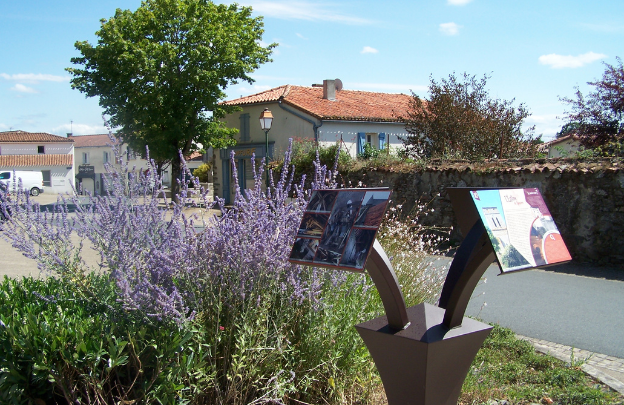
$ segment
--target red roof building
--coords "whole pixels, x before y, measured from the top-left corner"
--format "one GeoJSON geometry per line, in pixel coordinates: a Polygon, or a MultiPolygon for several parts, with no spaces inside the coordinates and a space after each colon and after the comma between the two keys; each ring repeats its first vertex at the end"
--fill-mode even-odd
{"type": "Polygon", "coordinates": [[[401,138],[408,135],[401,117],[407,116],[411,95],[348,90],[344,89],[341,81],[336,78],[310,87],[290,85],[285,85],[255,94],[223,102],[226,106],[239,106],[241,110],[228,115],[223,119],[227,126],[239,129],[236,146],[221,150],[215,155],[214,182],[215,193],[231,202],[237,185],[243,189],[253,186],[250,157],[261,158],[282,155],[287,148],[289,138],[308,140],[325,146],[340,143],[342,148],[355,157],[362,153],[367,146],[378,149],[398,148],[402,146],[401,138]],[[266,108],[273,116],[271,128],[267,133],[260,128],[259,116],[266,108]],[[234,151],[239,178],[231,180],[231,155],[234,151]]]}
{"type": "Polygon", "coordinates": [[[74,162],[74,143],[72,139],[47,133],[34,133],[17,130],[0,132],[0,171],[39,171],[43,174],[44,186],[44,192],[59,193],[72,192],[75,171],[74,162]]]}

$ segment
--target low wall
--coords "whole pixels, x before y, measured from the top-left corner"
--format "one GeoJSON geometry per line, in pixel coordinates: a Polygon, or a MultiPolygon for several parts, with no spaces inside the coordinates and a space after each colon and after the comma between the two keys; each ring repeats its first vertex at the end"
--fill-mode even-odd
{"type": "Polygon", "coordinates": [[[413,209],[418,201],[429,202],[434,211],[422,218],[424,224],[455,228],[450,238],[457,243],[461,239],[450,202],[444,190],[448,187],[516,187],[520,188],[535,187],[539,188],[557,224],[574,260],[579,261],[624,266],[624,162],[620,160],[579,161],[568,159],[544,159],[488,162],[483,163],[451,162],[423,167],[401,166],[366,168],[343,174],[343,183],[355,186],[360,182],[367,187],[384,186],[394,189],[392,200],[394,204],[403,204],[402,211],[407,214],[413,209]]]}

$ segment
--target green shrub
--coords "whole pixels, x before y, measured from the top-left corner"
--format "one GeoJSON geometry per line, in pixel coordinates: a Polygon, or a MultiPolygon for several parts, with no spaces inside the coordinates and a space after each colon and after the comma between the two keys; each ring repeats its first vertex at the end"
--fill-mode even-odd
{"type": "Polygon", "coordinates": [[[211,170],[211,165],[208,163],[204,163],[201,165],[192,172],[193,176],[197,177],[199,181],[204,183],[208,182],[209,178],[209,174],[211,170]]]}
{"type": "Polygon", "coordinates": [[[72,283],[52,278],[42,280],[26,278],[20,281],[5,278],[0,285],[0,402],[10,404],[32,403],[38,399],[51,403],[55,402],[103,404],[138,401],[146,403],[157,401],[163,404],[177,403],[180,399],[196,394],[198,384],[204,380],[205,357],[198,333],[191,328],[184,330],[171,323],[160,323],[140,317],[137,312],[127,312],[117,299],[114,286],[106,277],[91,274],[89,278],[94,296],[80,297],[72,283]]]}
{"type": "MultiPolygon", "coordinates": [[[[339,144],[327,146],[317,146],[313,139],[305,138],[294,138],[292,143],[291,160],[291,165],[295,165],[295,173],[294,177],[295,183],[298,183],[303,175],[306,175],[306,185],[314,178],[315,168],[314,162],[317,160],[317,152],[320,164],[332,168],[336,164],[337,171],[343,171],[347,170],[353,160],[346,150],[341,149],[338,155],[339,144]]],[[[275,172],[281,172],[283,165],[283,160],[275,160],[270,164],[270,168],[275,172]]]]}

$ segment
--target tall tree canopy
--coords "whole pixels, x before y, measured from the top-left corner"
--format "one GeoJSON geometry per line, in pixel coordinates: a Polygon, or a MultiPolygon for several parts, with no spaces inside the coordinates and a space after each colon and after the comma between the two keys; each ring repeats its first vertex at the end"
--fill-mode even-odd
{"type": "Polygon", "coordinates": [[[508,101],[491,98],[486,88],[487,81],[490,77],[486,75],[479,79],[466,73],[458,79],[454,73],[438,82],[430,76],[429,95],[425,101],[414,93],[407,117],[403,117],[409,135],[403,140],[409,154],[416,156],[424,156],[436,158],[447,157],[462,158],[474,160],[489,158],[505,158],[525,156],[534,152],[539,139],[533,136],[534,126],[522,131],[523,122],[530,114],[524,105],[513,106],[514,100],[508,101]]]}
{"type": "Polygon", "coordinates": [[[618,56],[616,66],[605,63],[605,70],[601,80],[587,83],[595,88],[585,97],[577,86],[575,98],[561,98],[572,108],[566,114],[566,123],[558,135],[574,134],[580,137],[581,144],[587,148],[595,148],[611,143],[624,142],[624,67],[622,61],[618,56]]]}
{"type": "Polygon", "coordinates": [[[74,44],[83,56],[72,58],[71,62],[79,67],[65,69],[73,75],[71,86],[91,97],[99,96],[100,102],[112,125],[119,128],[125,142],[135,150],[144,150],[147,145],[152,158],[159,162],[171,161],[172,173],[172,190],[176,193],[181,168],[180,151],[185,155],[202,147],[221,147],[232,144],[236,129],[227,128],[218,120],[234,108],[218,104],[225,98],[224,88],[239,81],[254,82],[249,74],[268,60],[275,43],[264,47],[260,43],[263,32],[262,17],[251,17],[251,8],[235,5],[217,5],[208,0],[145,0],[135,12],[117,9],[113,18],[101,20],[97,47],[81,40],[74,44]]]}

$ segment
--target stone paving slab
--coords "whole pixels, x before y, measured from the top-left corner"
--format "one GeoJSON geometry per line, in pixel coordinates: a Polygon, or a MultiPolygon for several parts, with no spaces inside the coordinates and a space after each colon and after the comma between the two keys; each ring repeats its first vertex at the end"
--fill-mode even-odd
{"type": "Polygon", "coordinates": [[[583,362],[580,366],[586,373],[599,380],[613,389],[624,395],[624,359],[614,357],[599,353],[595,353],[585,350],[550,342],[544,340],[517,335],[518,338],[529,342],[534,346],[537,351],[550,355],[558,359],[568,363],[575,362],[583,362]]]}

